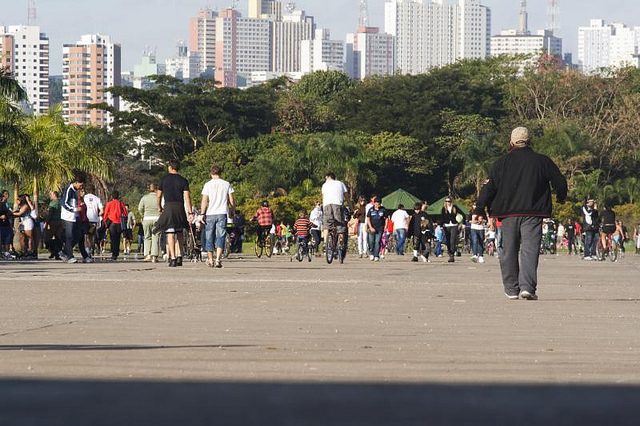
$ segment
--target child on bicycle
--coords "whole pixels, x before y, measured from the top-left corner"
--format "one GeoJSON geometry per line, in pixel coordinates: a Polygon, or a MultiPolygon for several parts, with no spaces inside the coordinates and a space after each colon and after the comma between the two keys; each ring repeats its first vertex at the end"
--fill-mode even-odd
{"type": "Polygon", "coordinates": [[[308,218],[305,210],[300,210],[298,214],[298,218],[295,222],[293,226],[295,234],[296,239],[296,243],[300,244],[304,244],[305,249],[308,246],[310,231],[312,224],[308,218]]]}

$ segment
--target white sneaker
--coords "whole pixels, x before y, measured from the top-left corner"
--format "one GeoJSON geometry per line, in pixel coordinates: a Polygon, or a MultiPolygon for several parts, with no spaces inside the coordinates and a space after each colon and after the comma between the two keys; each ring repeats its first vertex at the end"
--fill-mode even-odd
{"type": "Polygon", "coordinates": [[[534,293],[529,292],[525,290],[524,290],[520,292],[519,296],[521,299],[528,300],[537,300],[538,298],[536,294],[534,293]]]}
{"type": "Polygon", "coordinates": [[[380,261],[380,257],[375,257],[374,260],[375,261],[377,262],[380,261]]]}
{"type": "Polygon", "coordinates": [[[371,255],[369,257],[371,261],[374,261],[374,257],[375,256],[371,255]]]}
{"type": "Polygon", "coordinates": [[[428,262],[428,259],[423,255],[421,255],[420,257],[423,263],[424,261],[424,263],[428,262]]]}
{"type": "Polygon", "coordinates": [[[485,263],[485,261],[483,257],[484,256],[479,256],[478,258],[478,262],[481,263],[485,263]]]}
{"type": "Polygon", "coordinates": [[[384,259],[385,257],[385,255],[381,255],[380,258],[380,259],[384,259]]]}
{"type": "Polygon", "coordinates": [[[471,258],[473,260],[477,258],[477,256],[476,255],[472,255],[471,258]]]}
{"type": "Polygon", "coordinates": [[[590,261],[594,259],[590,256],[587,256],[583,258],[583,260],[588,261],[590,261]]]}
{"type": "Polygon", "coordinates": [[[70,258],[65,262],[71,264],[77,263],[77,259],[73,257],[71,258],[70,258]]]}
{"type": "Polygon", "coordinates": [[[93,258],[87,257],[89,258],[85,258],[81,261],[84,263],[93,263],[95,262],[93,258]]]}

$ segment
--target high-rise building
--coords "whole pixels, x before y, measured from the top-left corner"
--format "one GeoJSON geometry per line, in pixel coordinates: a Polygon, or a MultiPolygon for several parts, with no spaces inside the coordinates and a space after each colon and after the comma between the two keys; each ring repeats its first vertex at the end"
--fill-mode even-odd
{"type": "Polygon", "coordinates": [[[0,27],[0,66],[10,71],[17,82],[27,93],[29,109],[35,114],[46,114],[49,109],[49,40],[46,34],[40,32],[40,26],[21,26],[0,27]]]}
{"type": "Polygon", "coordinates": [[[446,0],[388,0],[385,4],[385,31],[395,37],[397,65],[399,71],[409,74],[423,73],[435,67],[441,67],[455,62],[461,59],[482,59],[490,54],[491,11],[478,0],[460,0],[456,3],[450,3],[446,0]]]}
{"type": "Polygon", "coordinates": [[[344,42],[340,40],[331,40],[329,30],[325,29],[317,29],[315,32],[315,38],[311,40],[303,40],[301,43],[301,73],[308,74],[317,71],[345,71],[345,51],[344,42]]]}
{"type": "Polygon", "coordinates": [[[607,24],[603,19],[593,19],[588,27],[578,27],[578,64],[584,73],[589,74],[597,73],[603,68],[619,68],[629,66],[638,66],[638,57],[640,41],[640,27],[628,27],[621,23],[607,24]]]}
{"type": "Polygon", "coordinates": [[[121,85],[121,44],[112,43],[110,37],[98,34],[92,35],[83,35],[80,41],[74,44],[64,44],[63,49],[63,101],[64,117],[66,122],[79,125],[94,125],[103,127],[112,122],[111,114],[105,111],[90,108],[90,104],[104,103],[118,109],[120,100],[104,90],[107,88],[121,85]]]}
{"type": "Polygon", "coordinates": [[[200,65],[199,73],[205,73],[212,74],[215,67],[216,59],[216,25],[218,13],[208,8],[200,10],[197,15],[190,20],[190,25],[189,50],[193,52],[197,52],[200,59],[200,65]]]}
{"type": "Polygon", "coordinates": [[[298,11],[290,10],[288,14],[283,15],[281,21],[272,21],[272,64],[271,69],[275,72],[301,72],[300,53],[301,40],[312,40],[314,36],[315,26],[313,17],[306,15],[304,11],[298,11]]]}
{"type": "Polygon", "coordinates": [[[156,52],[152,51],[143,52],[142,63],[134,65],[133,76],[133,87],[140,89],[150,89],[154,86],[153,82],[148,78],[157,75],[164,75],[166,70],[165,65],[163,64],[158,64],[156,58],[156,52]]]}
{"type": "Polygon", "coordinates": [[[200,56],[198,52],[190,51],[183,41],[177,43],[176,56],[165,60],[165,70],[166,74],[182,80],[186,82],[198,77],[200,74],[200,56]]]}
{"type": "Polygon", "coordinates": [[[249,0],[248,7],[248,17],[256,19],[270,19],[276,21],[280,21],[282,18],[282,2],[277,0],[249,0]]]}
{"type": "Polygon", "coordinates": [[[262,72],[271,70],[271,32],[272,28],[271,21],[266,19],[248,18],[242,17],[236,9],[224,9],[216,20],[216,33],[215,78],[223,87],[238,87],[238,78],[248,78],[252,72],[262,72]]]}
{"type": "Polygon", "coordinates": [[[371,27],[360,27],[357,33],[347,34],[347,41],[346,45],[347,57],[347,71],[352,78],[361,79],[378,75],[385,76],[394,75],[396,68],[396,59],[394,45],[394,38],[392,35],[380,32],[379,28],[371,27]]]}

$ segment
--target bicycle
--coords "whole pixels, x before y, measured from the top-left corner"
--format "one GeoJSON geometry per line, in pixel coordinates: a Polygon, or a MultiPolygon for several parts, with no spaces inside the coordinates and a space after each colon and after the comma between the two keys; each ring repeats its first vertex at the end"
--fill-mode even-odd
{"type": "Polygon", "coordinates": [[[299,262],[303,261],[306,256],[309,262],[313,261],[312,260],[312,252],[313,250],[307,238],[297,238],[295,245],[295,257],[299,262]]]}
{"type": "Polygon", "coordinates": [[[327,239],[327,243],[325,247],[326,260],[328,264],[332,263],[336,256],[341,264],[342,264],[346,255],[346,251],[344,245],[344,233],[337,233],[337,228],[334,226],[329,229],[327,239]]]}
{"type": "Polygon", "coordinates": [[[236,245],[239,235],[235,227],[227,225],[227,233],[225,238],[225,242],[223,250],[223,258],[228,258],[231,253],[233,247],[236,245]]]}
{"type": "Polygon", "coordinates": [[[598,243],[596,249],[596,257],[599,261],[603,261],[607,256],[611,262],[616,262],[618,257],[619,245],[613,237],[613,233],[606,233],[605,240],[605,245],[603,246],[601,238],[598,238],[598,243]]]}
{"type": "Polygon", "coordinates": [[[272,237],[267,228],[258,227],[256,240],[255,247],[255,253],[258,258],[261,258],[264,253],[269,259],[273,255],[273,244],[272,237]]]}

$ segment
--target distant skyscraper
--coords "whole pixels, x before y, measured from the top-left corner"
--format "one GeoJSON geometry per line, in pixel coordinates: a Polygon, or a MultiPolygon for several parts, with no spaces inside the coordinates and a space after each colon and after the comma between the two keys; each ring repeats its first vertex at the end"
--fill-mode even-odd
{"type": "Polygon", "coordinates": [[[112,43],[109,36],[96,35],[83,35],[80,41],[74,44],[64,44],[63,49],[63,104],[65,121],[72,124],[106,126],[113,121],[109,112],[89,108],[90,104],[105,103],[117,109],[119,108],[119,99],[111,94],[103,92],[107,88],[121,85],[121,44],[112,43]]]}
{"type": "Polygon", "coordinates": [[[491,10],[480,3],[480,0],[458,0],[457,4],[449,3],[445,0],[388,0],[385,4],[385,31],[395,37],[397,64],[398,70],[404,73],[413,74],[423,73],[435,67],[441,67],[455,62],[461,59],[481,59],[489,56],[490,44],[491,10]]]}
{"type": "Polygon", "coordinates": [[[380,32],[379,28],[369,27],[360,27],[357,33],[347,34],[347,71],[353,78],[362,79],[376,75],[387,76],[395,74],[396,64],[396,60],[394,46],[394,38],[392,35],[380,32]]]}
{"type": "Polygon", "coordinates": [[[34,114],[46,114],[49,109],[49,39],[45,34],[40,32],[40,26],[14,26],[4,27],[0,26],[0,65],[10,71],[15,79],[27,93],[29,106],[34,114]]]}
{"type": "Polygon", "coordinates": [[[183,41],[178,43],[175,56],[171,58],[166,59],[165,64],[165,70],[166,74],[182,80],[186,82],[198,77],[200,74],[200,56],[198,52],[190,51],[183,41]]]}
{"type": "Polygon", "coordinates": [[[248,7],[248,18],[261,19],[272,19],[278,21],[280,21],[282,17],[282,2],[275,0],[249,0],[248,7]]]}
{"type": "Polygon", "coordinates": [[[238,77],[248,78],[252,72],[262,72],[271,70],[271,21],[266,19],[246,18],[241,16],[237,10],[231,9],[224,9],[216,21],[216,35],[215,78],[224,87],[236,87],[238,83],[238,77]]]}
{"type": "Polygon", "coordinates": [[[604,20],[593,19],[588,27],[578,27],[578,64],[585,74],[597,73],[602,68],[619,68],[629,66],[638,66],[638,57],[640,41],[640,27],[631,28],[621,23],[606,24],[604,20]]]}
{"type": "Polygon", "coordinates": [[[142,61],[140,64],[134,65],[133,78],[133,87],[140,89],[149,89],[153,87],[153,82],[147,77],[158,75],[164,75],[166,69],[164,64],[158,64],[156,58],[156,52],[148,51],[143,53],[142,61]]]}
{"type": "Polygon", "coordinates": [[[291,11],[282,17],[282,21],[276,21],[272,22],[272,53],[273,57],[271,70],[275,72],[301,72],[300,55],[301,40],[312,40],[314,36],[315,26],[313,17],[306,15],[304,11],[291,11]]]}
{"type": "Polygon", "coordinates": [[[200,66],[199,73],[207,73],[212,74],[215,67],[216,57],[215,53],[216,45],[216,25],[218,14],[214,11],[206,8],[199,11],[197,15],[190,20],[190,27],[189,50],[193,52],[198,52],[200,59],[200,66]]]}
{"type": "Polygon", "coordinates": [[[314,40],[303,40],[301,43],[301,71],[306,74],[312,73],[316,71],[345,71],[345,49],[343,40],[331,40],[329,30],[323,29],[316,29],[314,40]]]}

